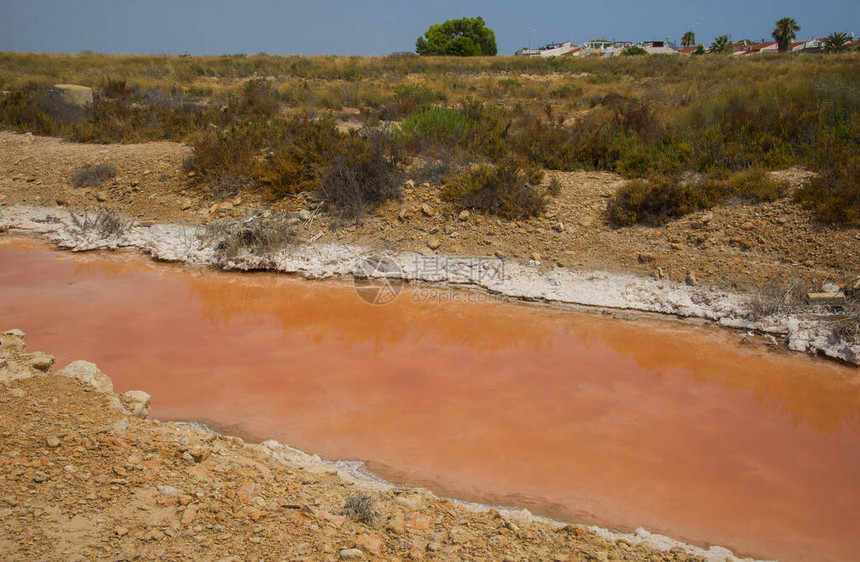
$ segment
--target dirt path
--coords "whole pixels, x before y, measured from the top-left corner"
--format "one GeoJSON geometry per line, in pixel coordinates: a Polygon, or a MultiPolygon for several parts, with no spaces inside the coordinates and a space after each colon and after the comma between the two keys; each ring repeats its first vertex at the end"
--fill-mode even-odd
{"type": "MultiPolygon", "coordinates": [[[[461,219],[459,210],[440,200],[438,185],[407,186],[404,200],[386,205],[362,223],[335,226],[324,213],[316,217],[309,235],[319,242],[337,242],[402,251],[475,256],[500,255],[519,262],[538,262],[543,272],[556,267],[656,275],[684,281],[689,270],[697,282],[725,288],[756,289],[772,284],[784,286],[796,277],[804,280],[813,289],[825,283],[852,284],[860,273],[860,229],[837,229],[818,224],[789,197],[772,203],[754,204],[738,202],[691,215],[661,227],[608,228],[605,219],[606,201],[624,181],[617,175],[604,172],[548,173],[562,182],[561,195],[550,202],[546,215],[526,221],[504,221],[474,213],[461,219]]],[[[168,142],[127,145],[85,145],[29,135],[0,132],[0,205],[20,203],[50,206],[59,205],[70,210],[114,209],[143,221],[195,224],[226,216],[242,217],[265,204],[260,192],[247,190],[235,198],[216,202],[208,200],[203,187],[181,169],[192,148],[168,142]],[[85,164],[110,163],[117,167],[117,176],[96,188],[71,186],[73,173],[85,164]]],[[[286,210],[315,209],[309,199],[301,197],[277,203],[286,210]]],[[[798,188],[809,174],[802,169],[793,169],[778,173],[798,188]]]]}

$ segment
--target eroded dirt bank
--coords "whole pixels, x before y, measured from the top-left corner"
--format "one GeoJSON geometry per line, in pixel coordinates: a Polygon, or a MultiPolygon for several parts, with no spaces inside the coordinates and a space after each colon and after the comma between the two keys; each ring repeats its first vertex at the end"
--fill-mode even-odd
{"type": "Polygon", "coordinates": [[[526,512],[490,510],[437,497],[423,490],[393,487],[356,479],[338,468],[273,441],[251,446],[238,439],[201,431],[191,426],[146,420],[149,397],[140,393],[113,394],[111,381],[92,364],[77,363],[50,374],[54,358],[46,353],[26,351],[22,332],[15,330],[0,334],[0,428],[3,448],[0,457],[0,550],[8,560],[264,559],[321,560],[343,559],[668,560],[734,559],[728,551],[717,547],[704,551],[643,532],[621,538],[599,530],[535,519],[526,512]],[[648,540],[663,549],[637,543],[648,540]]]}
{"type": "MultiPolygon", "coordinates": [[[[338,225],[305,196],[279,201],[274,208],[303,215],[299,246],[272,256],[243,256],[226,260],[198,238],[205,224],[213,220],[248,216],[270,206],[259,191],[247,190],[228,200],[213,200],[195,179],[182,172],[182,162],[191,152],[190,147],[168,142],[127,145],[83,145],[51,138],[0,132],[0,229],[43,235],[64,247],[79,250],[130,246],[160,259],[240,269],[269,269],[315,277],[350,276],[364,257],[386,254],[402,264],[407,281],[462,282],[453,272],[464,264],[448,258],[500,257],[506,263],[505,278],[471,281],[478,287],[513,298],[667,314],[707,320],[776,337],[793,350],[821,353],[854,364],[860,363],[860,345],[855,337],[842,337],[857,330],[856,313],[848,314],[846,330],[836,332],[817,311],[796,312],[771,301],[761,307],[761,294],[777,300],[795,283],[816,291],[829,284],[854,290],[860,270],[860,232],[850,228],[838,229],[819,224],[789,198],[756,205],[738,202],[695,214],[659,227],[608,228],[605,219],[606,202],[623,180],[610,173],[575,172],[554,174],[563,186],[560,195],[551,201],[545,216],[525,221],[504,221],[476,214],[465,217],[439,197],[439,188],[428,184],[406,187],[403,200],[386,205],[360,223],[338,225]],[[94,212],[109,208],[136,220],[138,225],[120,238],[106,239],[75,229],[68,213],[94,212]],[[117,175],[98,187],[73,187],[72,176],[82,165],[102,162],[116,166],[117,175]],[[426,268],[428,257],[436,260],[432,271],[426,268]]],[[[794,168],[778,173],[799,190],[810,173],[794,168]]]]}

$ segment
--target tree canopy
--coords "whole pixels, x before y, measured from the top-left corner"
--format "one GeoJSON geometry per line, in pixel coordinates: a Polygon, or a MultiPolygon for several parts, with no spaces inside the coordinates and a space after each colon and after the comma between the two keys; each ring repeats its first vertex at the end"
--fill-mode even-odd
{"type": "Polygon", "coordinates": [[[839,53],[847,50],[850,39],[847,32],[834,32],[825,38],[823,47],[823,51],[827,53],[839,53]]]}
{"type": "Polygon", "coordinates": [[[714,38],[714,40],[710,46],[709,51],[714,54],[731,54],[733,51],[733,45],[728,35],[721,35],[714,38]]]}
{"type": "Polygon", "coordinates": [[[684,47],[693,47],[696,43],[696,37],[694,31],[687,31],[682,38],[681,45],[684,47]]]}
{"type": "Polygon", "coordinates": [[[428,56],[493,56],[497,54],[497,46],[494,31],[485,26],[485,21],[480,17],[444,21],[444,23],[431,25],[423,37],[419,37],[416,41],[416,51],[419,55],[428,56]]]}
{"type": "Polygon", "coordinates": [[[776,22],[774,31],[772,32],[772,36],[777,43],[779,52],[787,52],[790,42],[796,38],[796,32],[801,30],[801,28],[794,19],[785,17],[776,22]]]}

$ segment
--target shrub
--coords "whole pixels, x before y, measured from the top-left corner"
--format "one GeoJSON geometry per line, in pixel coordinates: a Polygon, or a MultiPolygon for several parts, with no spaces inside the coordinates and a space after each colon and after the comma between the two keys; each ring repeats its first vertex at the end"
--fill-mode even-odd
{"type": "Polygon", "coordinates": [[[255,79],[247,82],[243,85],[241,97],[232,101],[230,108],[240,114],[254,115],[266,117],[273,117],[277,115],[280,109],[280,100],[277,92],[267,80],[263,79],[255,79]]]}
{"type": "Polygon", "coordinates": [[[225,219],[208,224],[202,238],[205,243],[214,246],[218,255],[223,258],[232,259],[244,254],[261,257],[268,257],[288,247],[296,242],[297,236],[294,225],[295,221],[285,214],[273,211],[267,211],[262,213],[249,216],[239,220],[225,219]]]}
{"type": "Polygon", "coordinates": [[[457,110],[444,107],[429,107],[413,114],[400,124],[397,138],[407,142],[414,142],[420,145],[454,145],[463,143],[475,124],[465,110],[457,110]]]}
{"type": "Polygon", "coordinates": [[[105,97],[119,99],[126,99],[132,94],[128,87],[125,80],[109,78],[108,77],[102,90],[105,97]]]}
{"type": "Polygon", "coordinates": [[[117,170],[115,165],[101,163],[93,165],[85,165],[73,174],[72,181],[74,187],[81,187],[86,186],[93,187],[97,187],[104,182],[116,176],[117,170]]]}
{"type": "Polygon", "coordinates": [[[754,201],[773,201],[787,193],[789,187],[787,182],[776,180],[759,168],[733,174],[727,180],[709,177],[695,183],[684,181],[679,174],[670,175],[652,174],[647,180],[637,179],[625,183],[608,202],[608,214],[610,223],[616,226],[628,226],[638,223],[657,225],[692,212],[713,207],[732,197],[754,201]]]}
{"type": "Polygon", "coordinates": [[[677,176],[663,176],[656,174],[647,180],[637,179],[625,183],[609,201],[607,210],[610,223],[616,226],[630,226],[637,223],[659,225],[670,219],[698,210],[712,207],[722,201],[725,196],[726,183],[715,180],[705,180],[697,185],[684,182],[677,176]]]}
{"type": "Polygon", "coordinates": [[[506,159],[497,165],[483,164],[472,168],[460,174],[447,183],[443,190],[443,197],[464,207],[480,210],[510,219],[526,218],[538,215],[545,210],[547,194],[537,186],[544,174],[540,169],[530,166],[523,167],[512,159],[506,159]]]}
{"type": "Polygon", "coordinates": [[[403,159],[401,147],[383,133],[379,133],[369,138],[351,136],[344,151],[338,155],[334,159],[326,168],[317,192],[319,198],[327,202],[339,214],[348,218],[357,218],[370,213],[383,203],[402,197],[403,159]]]}
{"type": "Polygon", "coordinates": [[[318,189],[326,165],[341,155],[345,149],[346,136],[337,130],[334,122],[328,119],[315,120],[307,117],[298,117],[285,122],[282,130],[270,147],[266,160],[255,165],[253,174],[257,179],[268,186],[271,197],[276,199],[288,195],[318,189]]]}
{"type": "Polygon", "coordinates": [[[116,211],[107,209],[103,209],[92,217],[86,212],[79,216],[70,212],[70,217],[73,224],[83,233],[95,231],[104,237],[118,237],[122,235],[133,227],[135,220],[132,218],[126,218],[116,211]]]}
{"type": "Polygon", "coordinates": [[[754,201],[774,201],[786,195],[790,187],[787,181],[774,179],[770,174],[759,168],[739,172],[731,176],[728,182],[728,193],[733,196],[754,201]]]}
{"type": "Polygon", "coordinates": [[[576,84],[568,83],[557,87],[550,91],[550,95],[555,98],[564,99],[568,99],[578,97],[582,94],[582,87],[576,84]]]}
{"type": "Polygon", "coordinates": [[[263,142],[260,132],[246,127],[232,127],[226,130],[218,129],[210,129],[198,135],[194,142],[193,159],[189,161],[189,165],[199,172],[209,177],[212,182],[218,181],[222,176],[237,176],[248,173],[263,142]]]}
{"type": "Polygon", "coordinates": [[[378,516],[378,514],[373,497],[365,493],[360,492],[352,495],[347,498],[342,509],[342,513],[346,516],[356,521],[370,526],[374,524],[378,516]]]}
{"type": "Polygon", "coordinates": [[[804,187],[795,192],[795,198],[805,207],[813,210],[817,219],[823,223],[860,226],[860,158],[857,154],[858,147],[842,146],[833,139],[828,139],[818,156],[817,173],[804,187]]]}

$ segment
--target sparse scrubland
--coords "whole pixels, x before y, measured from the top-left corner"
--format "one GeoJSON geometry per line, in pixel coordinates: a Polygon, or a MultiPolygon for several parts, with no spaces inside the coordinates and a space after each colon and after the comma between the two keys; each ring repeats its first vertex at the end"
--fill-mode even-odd
{"type": "Polygon", "coordinates": [[[519,184],[489,202],[487,195],[457,198],[461,205],[507,216],[528,216],[540,198],[529,169],[614,171],[631,180],[609,203],[608,219],[615,225],[661,222],[738,197],[768,200],[787,194],[779,186],[767,185],[763,172],[801,165],[818,173],[808,188],[794,194],[823,223],[859,225],[860,81],[858,54],[784,57],[630,57],[611,59],[436,58],[402,53],[381,57],[318,57],[251,55],[208,57],[5,54],[0,55],[0,118],[5,128],[98,143],[175,140],[192,144],[196,150],[187,167],[216,192],[229,185],[256,186],[274,200],[301,192],[316,192],[351,217],[365,215],[378,202],[397,197],[398,170],[412,161],[427,161],[442,155],[452,165],[439,176],[440,183],[476,181],[476,174],[507,174],[519,184]],[[48,89],[58,81],[92,86],[97,96],[90,117],[81,121],[50,102],[48,89]],[[363,196],[329,196],[320,182],[356,174],[355,166],[374,176],[366,210],[363,196]],[[380,145],[379,135],[386,137],[385,155],[371,145],[380,145]],[[510,162],[519,162],[521,170],[509,174],[510,162]],[[352,124],[348,131],[336,125],[346,121],[352,124]]]}

